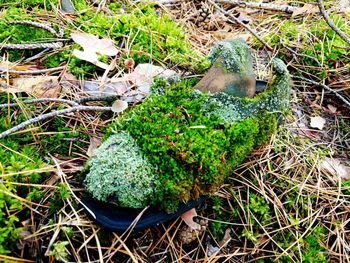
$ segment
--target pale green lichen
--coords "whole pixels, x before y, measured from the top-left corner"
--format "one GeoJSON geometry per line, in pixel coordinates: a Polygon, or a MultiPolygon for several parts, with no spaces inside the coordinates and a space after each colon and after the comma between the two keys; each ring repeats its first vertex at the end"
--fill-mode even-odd
{"type": "Polygon", "coordinates": [[[224,58],[219,62],[223,68],[229,72],[233,72],[243,74],[253,74],[252,57],[249,51],[249,48],[243,40],[239,39],[237,40],[226,40],[218,42],[214,46],[214,47],[209,55],[209,61],[214,63],[219,57],[224,58]]]}
{"type": "Polygon", "coordinates": [[[153,190],[152,186],[155,180],[156,168],[149,163],[147,159],[142,153],[135,141],[128,133],[118,133],[109,137],[96,151],[88,163],[89,168],[89,172],[86,177],[85,181],[86,189],[97,199],[101,201],[109,201],[125,207],[138,208],[145,207],[153,190]]]}

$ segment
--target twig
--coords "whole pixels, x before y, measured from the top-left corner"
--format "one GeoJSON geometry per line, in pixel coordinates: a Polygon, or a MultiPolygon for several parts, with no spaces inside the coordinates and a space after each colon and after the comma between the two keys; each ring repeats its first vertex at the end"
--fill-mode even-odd
{"type": "Polygon", "coordinates": [[[10,108],[17,107],[21,104],[32,104],[44,102],[56,102],[65,103],[72,106],[79,106],[79,104],[77,102],[69,100],[64,99],[48,98],[41,98],[37,99],[34,99],[21,101],[20,103],[2,104],[0,104],[0,109],[5,108],[10,108]]]}
{"type": "MultiPolygon", "coordinates": [[[[239,24],[245,28],[257,38],[267,49],[271,51],[273,50],[272,47],[269,46],[267,42],[266,42],[258,35],[256,31],[252,29],[248,26],[242,22],[237,18],[233,15],[223,9],[219,6],[213,1],[212,0],[208,0],[208,2],[212,4],[214,7],[227,16],[228,16],[234,20],[235,22],[239,24]]],[[[228,20],[231,22],[233,21],[228,20]]]]}
{"type": "Polygon", "coordinates": [[[17,70],[5,69],[0,67],[0,74],[7,73],[11,74],[26,75],[35,75],[48,73],[52,73],[52,72],[64,70],[67,67],[65,66],[61,66],[59,67],[52,68],[37,70],[17,70]]]}
{"type": "Polygon", "coordinates": [[[318,2],[319,8],[323,17],[329,26],[347,43],[350,44],[350,38],[343,32],[338,28],[328,15],[324,7],[323,2],[322,0],[318,0],[318,2]]]}
{"type": "Polygon", "coordinates": [[[288,5],[280,5],[268,3],[267,3],[247,2],[234,0],[216,0],[215,2],[223,4],[229,4],[236,5],[240,7],[245,7],[262,9],[274,11],[282,11],[288,13],[292,13],[299,7],[296,7],[288,5]]]}
{"type": "Polygon", "coordinates": [[[91,96],[82,98],[75,100],[74,101],[79,104],[91,101],[113,101],[121,97],[120,95],[97,95],[95,96],[91,96]]]}
{"type": "MultiPolygon", "coordinates": [[[[28,43],[20,44],[4,43],[0,45],[0,48],[9,49],[16,49],[20,50],[33,49],[43,49],[47,48],[52,49],[58,49],[62,47],[63,47],[63,42],[59,41],[56,40],[55,42],[41,43],[28,43]]],[[[47,23],[41,23],[33,21],[27,20],[16,20],[12,21],[8,21],[5,23],[10,24],[15,24],[26,25],[35,27],[43,29],[47,31],[55,36],[59,38],[63,37],[64,33],[63,29],[59,27],[57,32],[47,23]]]]}
{"type": "Polygon", "coordinates": [[[316,86],[321,87],[328,91],[332,93],[337,97],[344,102],[346,107],[350,109],[350,102],[341,95],[335,90],[331,89],[331,88],[324,84],[319,83],[315,81],[302,77],[296,76],[293,75],[292,77],[293,79],[305,81],[310,83],[316,86]]]}
{"type": "Polygon", "coordinates": [[[310,56],[305,54],[299,53],[286,45],[287,44],[284,44],[282,40],[281,38],[280,42],[285,49],[286,49],[296,56],[299,56],[309,58],[313,60],[320,66],[321,66],[321,64],[317,58],[310,56]]]}
{"type": "Polygon", "coordinates": [[[333,45],[333,47],[346,50],[350,50],[350,46],[343,46],[333,45]]]}
{"type": "Polygon", "coordinates": [[[17,131],[18,131],[27,126],[34,123],[45,120],[49,118],[55,117],[59,115],[65,115],[69,113],[85,111],[99,111],[97,112],[112,111],[111,107],[88,106],[86,106],[78,105],[80,106],[75,106],[70,108],[57,111],[48,113],[28,120],[1,133],[0,134],[0,139],[1,139],[17,131]]]}
{"type": "Polygon", "coordinates": [[[31,57],[27,58],[22,62],[27,63],[34,60],[38,59],[43,56],[46,55],[44,54],[50,51],[48,50],[50,49],[46,48],[35,55],[31,57]]]}
{"type": "MultiPolygon", "coordinates": [[[[245,7],[261,9],[269,10],[274,11],[280,11],[288,13],[293,13],[298,7],[291,6],[289,5],[280,5],[268,3],[263,3],[249,2],[233,0],[215,0],[216,3],[225,4],[230,4],[235,5],[241,7],[245,7]]],[[[163,5],[176,4],[181,2],[181,0],[155,0],[156,4],[163,5]]]]}
{"type": "Polygon", "coordinates": [[[16,20],[12,21],[8,21],[5,23],[9,24],[13,24],[26,25],[35,27],[43,29],[47,31],[57,37],[63,37],[63,30],[61,30],[59,29],[57,33],[55,30],[49,25],[51,24],[45,23],[41,23],[33,21],[27,20],[16,20]]]}
{"type": "Polygon", "coordinates": [[[5,43],[0,45],[0,50],[1,48],[8,49],[16,49],[20,50],[35,49],[43,49],[47,48],[54,49],[58,49],[63,47],[63,43],[61,42],[53,42],[51,43],[33,43],[21,44],[17,44],[5,43]]]}

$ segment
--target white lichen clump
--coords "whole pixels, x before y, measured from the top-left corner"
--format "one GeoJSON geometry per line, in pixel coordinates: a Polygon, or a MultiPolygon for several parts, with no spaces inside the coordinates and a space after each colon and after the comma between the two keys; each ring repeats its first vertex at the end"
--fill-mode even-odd
{"type": "Polygon", "coordinates": [[[156,168],[149,163],[148,159],[144,156],[133,138],[127,133],[118,133],[109,137],[96,151],[88,164],[89,168],[89,172],[86,177],[85,182],[87,190],[98,200],[112,202],[124,207],[137,208],[145,207],[148,203],[153,190],[153,185],[156,173],[156,168]]]}

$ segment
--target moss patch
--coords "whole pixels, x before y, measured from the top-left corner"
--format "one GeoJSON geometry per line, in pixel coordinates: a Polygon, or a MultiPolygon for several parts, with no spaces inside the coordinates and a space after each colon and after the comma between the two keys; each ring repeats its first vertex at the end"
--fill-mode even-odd
{"type": "MultiPolygon", "coordinates": [[[[210,112],[202,106],[206,103],[207,95],[194,95],[193,91],[186,82],[168,86],[163,82],[157,82],[157,91],[133,111],[131,111],[110,128],[115,132],[126,131],[131,135],[157,172],[154,182],[154,191],[151,196],[150,203],[170,212],[174,211],[181,203],[215,191],[222,182],[226,174],[246,157],[257,144],[265,142],[274,131],[276,126],[275,115],[263,112],[234,123],[229,123],[215,114],[216,107],[213,103],[210,112]]],[[[111,177],[115,173],[114,168],[104,166],[104,172],[111,177]]],[[[96,177],[95,181],[99,180],[91,169],[88,183],[88,190],[92,183],[91,178],[96,177]]],[[[125,167],[119,166],[119,172],[127,174],[127,163],[125,167]]],[[[129,147],[125,146],[131,155],[132,148],[130,143],[129,147]]],[[[115,153],[114,158],[119,159],[119,153],[115,153]]],[[[99,169],[91,165],[92,169],[99,169]]],[[[117,187],[114,191],[121,191],[117,187]]],[[[127,205],[132,206],[133,202],[127,205]]]]}

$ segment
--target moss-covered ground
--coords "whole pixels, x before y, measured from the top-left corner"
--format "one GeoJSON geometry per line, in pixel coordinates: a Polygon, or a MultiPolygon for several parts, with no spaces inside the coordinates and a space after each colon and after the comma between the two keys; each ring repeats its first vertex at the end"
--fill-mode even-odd
{"type": "MultiPolygon", "coordinates": [[[[83,192],[79,173],[86,162],[90,139],[104,135],[111,121],[118,120],[119,116],[107,113],[78,113],[53,118],[30,126],[0,141],[0,261],[11,262],[59,261],[82,262],[222,262],[344,262],[348,261],[349,233],[349,211],[350,183],[348,175],[350,134],[349,110],[335,94],[308,83],[294,80],[291,109],[275,135],[267,143],[253,151],[246,161],[231,172],[229,178],[198,210],[199,216],[210,221],[207,230],[189,245],[183,245],[176,237],[183,223],[178,219],[138,233],[125,234],[109,232],[97,226],[87,218],[76,197],[83,192]],[[322,130],[310,126],[310,117],[320,116],[327,122],[322,130]],[[325,160],[336,160],[333,170],[324,168],[325,160]],[[339,173],[342,167],[348,172],[339,173]]],[[[244,29],[224,19],[220,13],[214,13],[214,8],[204,1],[184,1],[161,8],[151,4],[134,1],[109,1],[98,13],[93,1],[77,0],[71,1],[78,12],[74,15],[61,15],[57,1],[31,0],[20,1],[0,0],[0,42],[6,44],[41,42],[53,41],[56,37],[47,31],[30,26],[10,24],[14,20],[26,20],[51,23],[55,29],[64,28],[64,47],[47,53],[31,62],[31,67],[38,69],[67,65],[68,71],[78,79],[97,79],[105,73],[88,62],[82,61],[72,56],[72,50],[79,47],[69,39],[70,33],[82,31],[103,37],[110,37],[119,49],[117,73],[121,75],[128,71],[124,67],[124,59],[131,58],[137,63],[150,62],[183,72],[186,78],[195,83],[199,74],[209,66],[205,58],[214,41],[244,33],[244,29]],[[206,27],[198,23],[198,8],[206,5],[211,18],[206,27]]],[[[349,50],[346,43],[332,30],[318,13],[304,13],[295,17],[281,11],[265,11],[224,5],[225,10],[250,17],[249,26],[255,29],[275,51],[268,53],[256,38],[249,41],[256,64],[275,56],[283,59],[292,75],[302,76],[327,85],[349,101],[349,50]]],[[[39,103],[12,108],[0,108],[0,133],[27,119],[63,107],[53,103],[39,103]]],[[[349,36],[350,29],[349,14],[345,6],[338,8],[340,1],[323,1],[335,24],[349,36]]],[[[15,50],[1,49],[0,69],[4,67],[3,59],[22,64],[24,59],[38,54],[41,50],[15,50]]],[[[0,103],[19,102],[29,96],[25,93],[9,94],[1,92],[0,103]]],[[[301,8],[306,1],[276,1],[269,2],[276,5],[288,4],[301,8]]],[[[258,65],[255,70],[258,77],[269,78],[268,67],[258,65]]],[[[19,76],[2,74],[0,86],[19,76]]],[[[198,144],[198,150],[205,150],[205,145],[216,138],[211,137],[198,144]]],[[[131,128],[137,136],[138,125],[136,121],[131,128]]],[[[75,96],[69,93],[61,95],[68,99],[75,96]]],[[[146,118],[156,118],[152,111],[146,118]]],[[[110,62],[107,57],[101,57],[103,61],[110,62]]],[[[175,98],[173,103],[183,103],[175,98]]]]}

